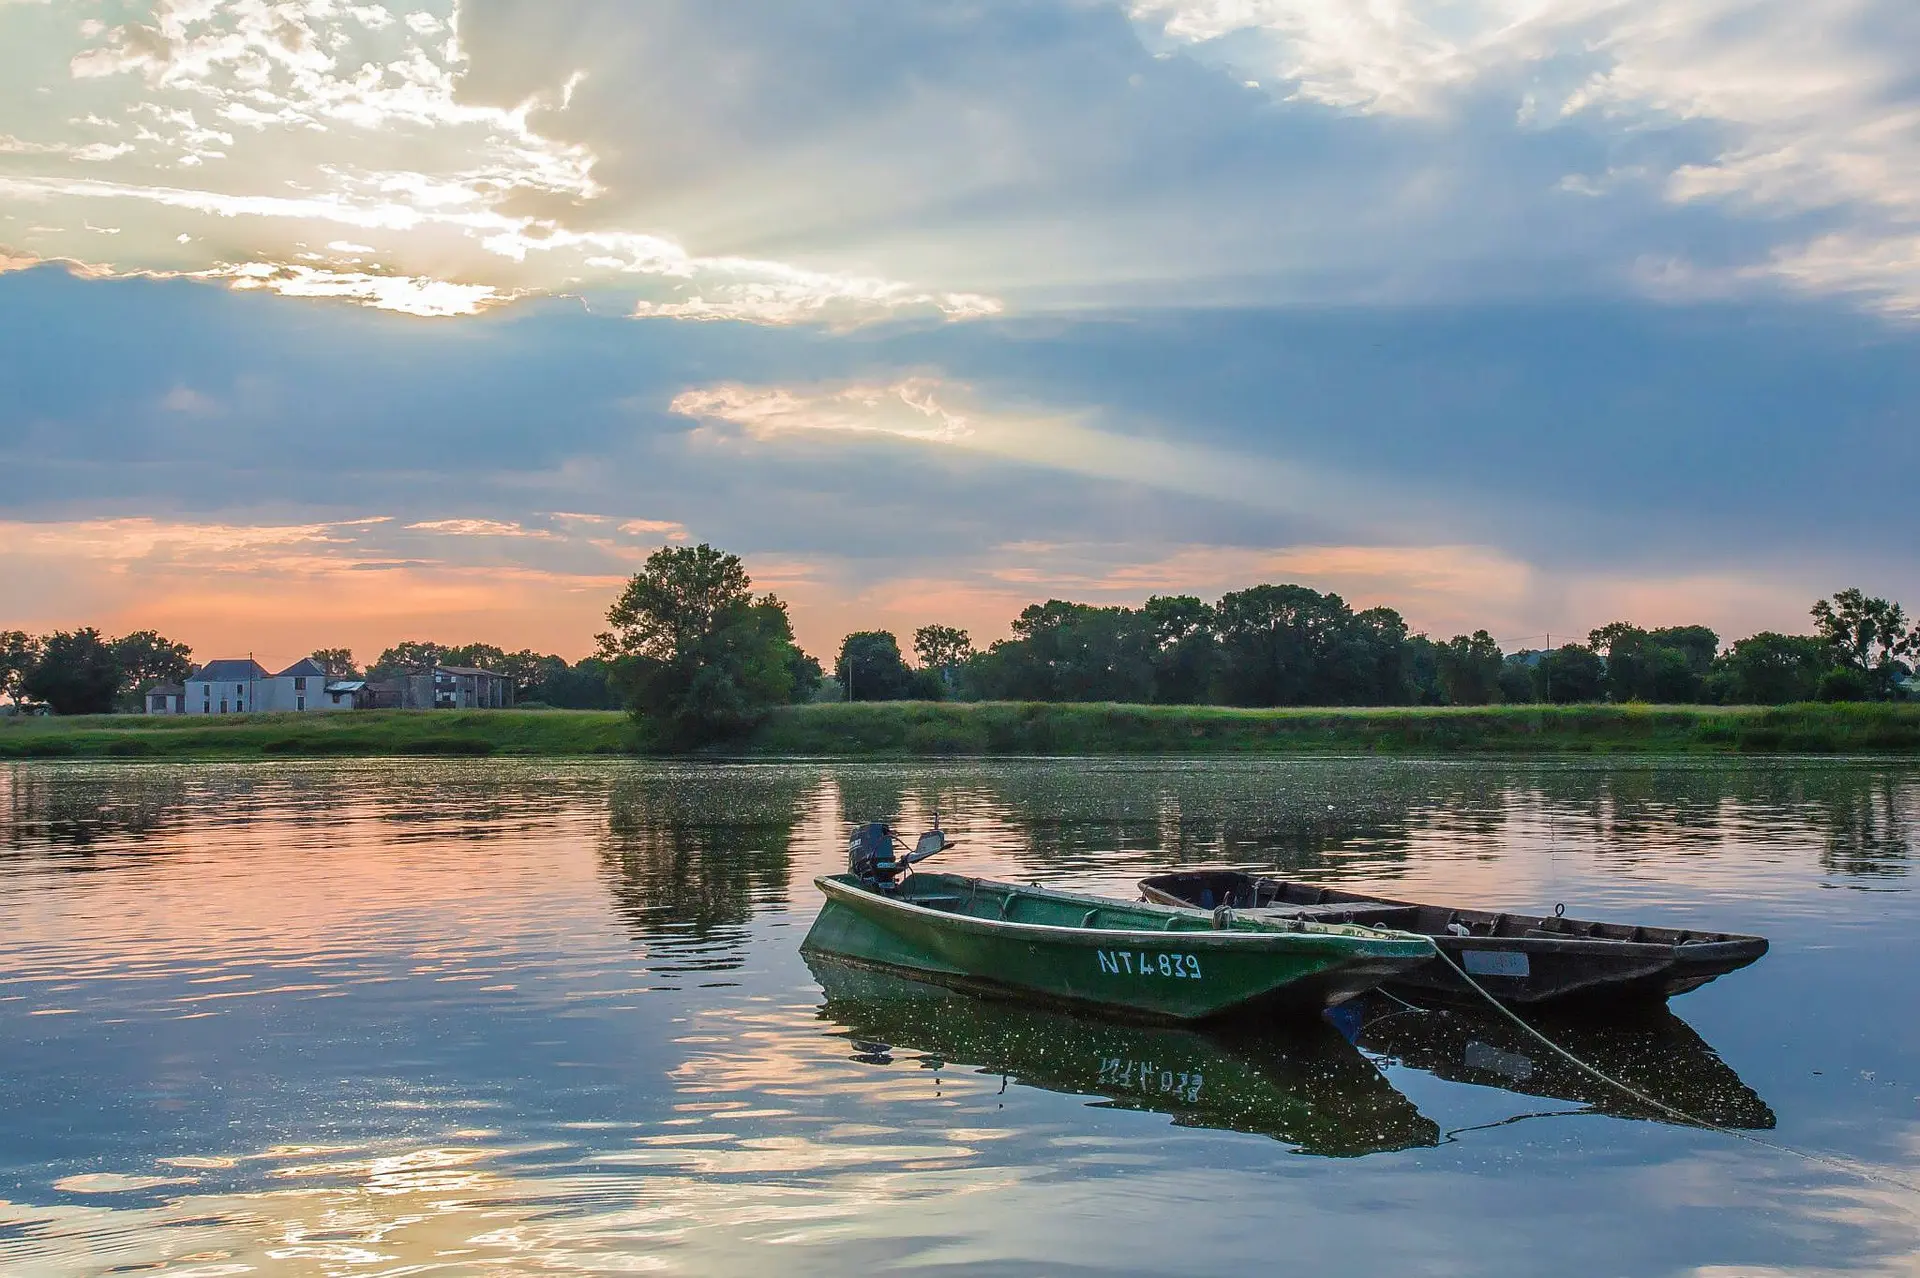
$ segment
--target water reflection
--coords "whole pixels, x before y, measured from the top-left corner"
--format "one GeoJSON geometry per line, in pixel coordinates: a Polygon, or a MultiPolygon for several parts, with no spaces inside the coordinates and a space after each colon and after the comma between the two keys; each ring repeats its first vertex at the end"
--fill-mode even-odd
{"type": "Polygon", "coordinates": [[[1328,1156],[1352,1156],[1435,1144],[1440,1131],[1338,1034],[1316,1021],[1269,1034],[1251,1030],[1211,1032],[1123,1024],[970,996],[810,954],[806,960],[827,996],[819,1016],[836,1024],[849,1040],[851,1059],[875,1066],[914,1069],[954,1064],[1053,1092],[1104,1097],[1100,1105],[1167,1114],[1179,1126],[1257,1133],[1284,1142],[1298,1152],[1328,1156]]]}
{"type": "Polygon", "coordinates": [[[602,873],[618,915],[655,956],[671,955],[671,962],[653,964],[655,971],[713,971],[738,968],[749,922],[756,910],[785,905],[791,873],[790,850],[809,798],[818,791],[817,779],[781,768],[744,778],[737,768],[645,770],[621,775],[607,796],[606,831],[599,850],[602,873]]]}
{"type": "MultiPolygon", "coordinates": [[[[1671,1121],[1670,1117],[1583,1072],[1501,1017],[1468,1011],[1420,1008],[1372,995],[1334,1010],[1332,1019],[1364,1049],[1445,1080],[1498,1088],[1527,1096],[1572,1102],[1615,1117],[1671,1121]]],[[[1596,1068],[1675,1109],[1718,1126],[1745,1129],[1772,1129],[1777,1121],[1772,1110],[1691,1027],[1663,1007],[1626,1020],[1596,1021],[1572,1017],[1534,1018],[1535,1027],[1558,1045],[1596,1068]]]]}

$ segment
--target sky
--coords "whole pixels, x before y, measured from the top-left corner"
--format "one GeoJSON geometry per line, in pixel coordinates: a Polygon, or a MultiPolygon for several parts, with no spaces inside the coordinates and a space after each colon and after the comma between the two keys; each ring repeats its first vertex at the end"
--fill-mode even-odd
{"type": "Polygon", "coordinates": [[[156,628],[207,658],[252,652],[271,664],[336,645],[368,657],[407,637],[586,655],[622,582],[659,546],[715,543],[788,602],[803,646],[829,657],[848,630],[954,623],[991,642],[1025,604],[1055,597],[1110,604],[1289,580],[1400,611],[1436,638],[1485,627],[1511,651],[1618,621],[1806,631],[1811,600],[1849,584],[1920,606],[1920,10],[1908,0],[659,0],[445,0],[395,7],[316,0],[0,0],[0,628],[156,628]]]}

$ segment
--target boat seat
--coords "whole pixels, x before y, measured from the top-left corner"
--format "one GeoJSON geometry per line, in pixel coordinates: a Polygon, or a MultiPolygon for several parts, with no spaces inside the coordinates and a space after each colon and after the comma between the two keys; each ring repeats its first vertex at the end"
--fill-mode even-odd
{"type": "Polygon", "coordinates": [[[963,898],[956,894],[941,894],[910,898],[915,903],[927,908],[950,912],[957,912],[963,904],[963,898]]]}

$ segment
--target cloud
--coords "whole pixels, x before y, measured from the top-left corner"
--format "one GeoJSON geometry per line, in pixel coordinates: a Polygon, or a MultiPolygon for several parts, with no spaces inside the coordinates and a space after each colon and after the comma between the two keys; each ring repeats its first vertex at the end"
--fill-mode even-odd
{"type": "Polygon", "coordinates": [[[554,534],[546,530],[525,528],[521,523],[477,518],[454,518],[410,523],[403,526],[410,531],[422,531],[446,535],[468,537],[519,537],[552,538],[554,534]]]}
{"type": "Polygon", "coordinates": [[[1131,13],[1153,39],[1260,77],[1273,94],[1367,115],[1461,121],[1476,96],[1493,93],[1512,105],[1525,129],[1582,130],[1610,138],[1609,168],[1600,176],[1568,174],[1565,188],[1597,194],[1618,177],[1678,205],[1716,204],[1728,214],[1772,219],[1808,217],[1845,224],[1800,247],[1780,242],[1741,274],[1823,292],[1865,292],[1900,314],[1920,309],[1920,279],[1907,259],[1920,213],[1920,89],[1908,51],[1920,44],[1920,14],[1898,0],[1846,0],[1816,8],[1790,0],[1577,0],[1545,6],[1532,0],[1392,0],[1360,7],[1335,0],[1135,0],[1131,13]],[[1691,129],[1712,140],[1700,156],[1669,143],[1691,129]],[[1868,282],[1892,258],[1895,270],[1868,282]]]}
{"type": "Polygon", "coordinates": [[[935,396],[943,389],[937,380],[915,377],[889,385],[858,384],[837,388],[799,389],[728,384],[682,392],[669,403],[671,412],[699,419],[732,423],[763,439],[794,432],[815,432],[888,435],[917,440],[952,442],[971,433],[965,417],[941,407],[935,396]]]}
{"type": "Polygon", "coordinates": [[[623,534],[634,536],[663,536],[670,541],[684,541],[689,539],[689,533],[683,525],[676,521],[648,519],[629,519],[619,524],[617,531],[623,534]]]}
{"type": "Polygon", "coordinates": [[[171,272],[306,297],[330,297],[415,315],[466,314],[528,292],[626,288],[634,314],[777,324],[818,321],[844,325],[907,312],[966,319],[994,311],[994,300],[962,292],[929,290],[874,273],[729,253],[695,254],[595,179],[595,150],[542,133],[533,117],[567,109],[584,72],[571,66],[505,104],[486,103],[462,89],[472,61],[460,34],[463,15],[447,0],[407,13],[401,22],[379,6],[340,6],[329,0],[163,0],[117,24],[82,23],[77,47],[65,53],[45,35],[15,45],[22,72],[48,92],[54,109],[24,121],[25,135],[0,137],[0,153],[34,163],[0,177],[0,199],[41,209],[23,248],[122,272],[171,272]],[[105,199],[147,204],[109,261],[75,238],[79,204],[105,199]],[[55,106],[61,97],[97,108],[82,115],[55,106]],[[88,178],[74,166],[114,168],[113,178],[88,178]],[[360,233],[350,240],[325,232],[343,225],[360,233]],[[584,208],[605,208],[577,227],[584,208]]]}

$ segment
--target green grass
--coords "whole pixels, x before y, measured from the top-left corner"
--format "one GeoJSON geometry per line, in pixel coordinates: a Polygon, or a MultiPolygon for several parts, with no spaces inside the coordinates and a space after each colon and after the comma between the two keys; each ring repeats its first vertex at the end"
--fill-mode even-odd
{"type": "MultiPolygon", "coordinates": [[[[1463,753],[1795,753],[1920,754],[1920,704],[1838,704],[1779,707],[1614,706],[1251,710],[1099,704],[898,702],[800,706],[776,710],[753,733],[707,752],[728,755],[874,757],[980,754],[1463,753]]],[[[626,714],[588,711],[382,711],[222,717],[119,716],[0,720],[0,758],[263,758],[297,756],[469,755],[550,756],[622,754],[641,750],[641,736],[626,714]]]]}
{"type": "Polygon", "coordinates": [[[474,756],[495,755],[549,756],[625,753],[635,748],[636,734],[631,718],[620,712],[566,711],[355,711],[351,712],[238,715],[219,717],[123,715],[0,720],[0,758],[235,758],[412,755],[474,756]]]}

